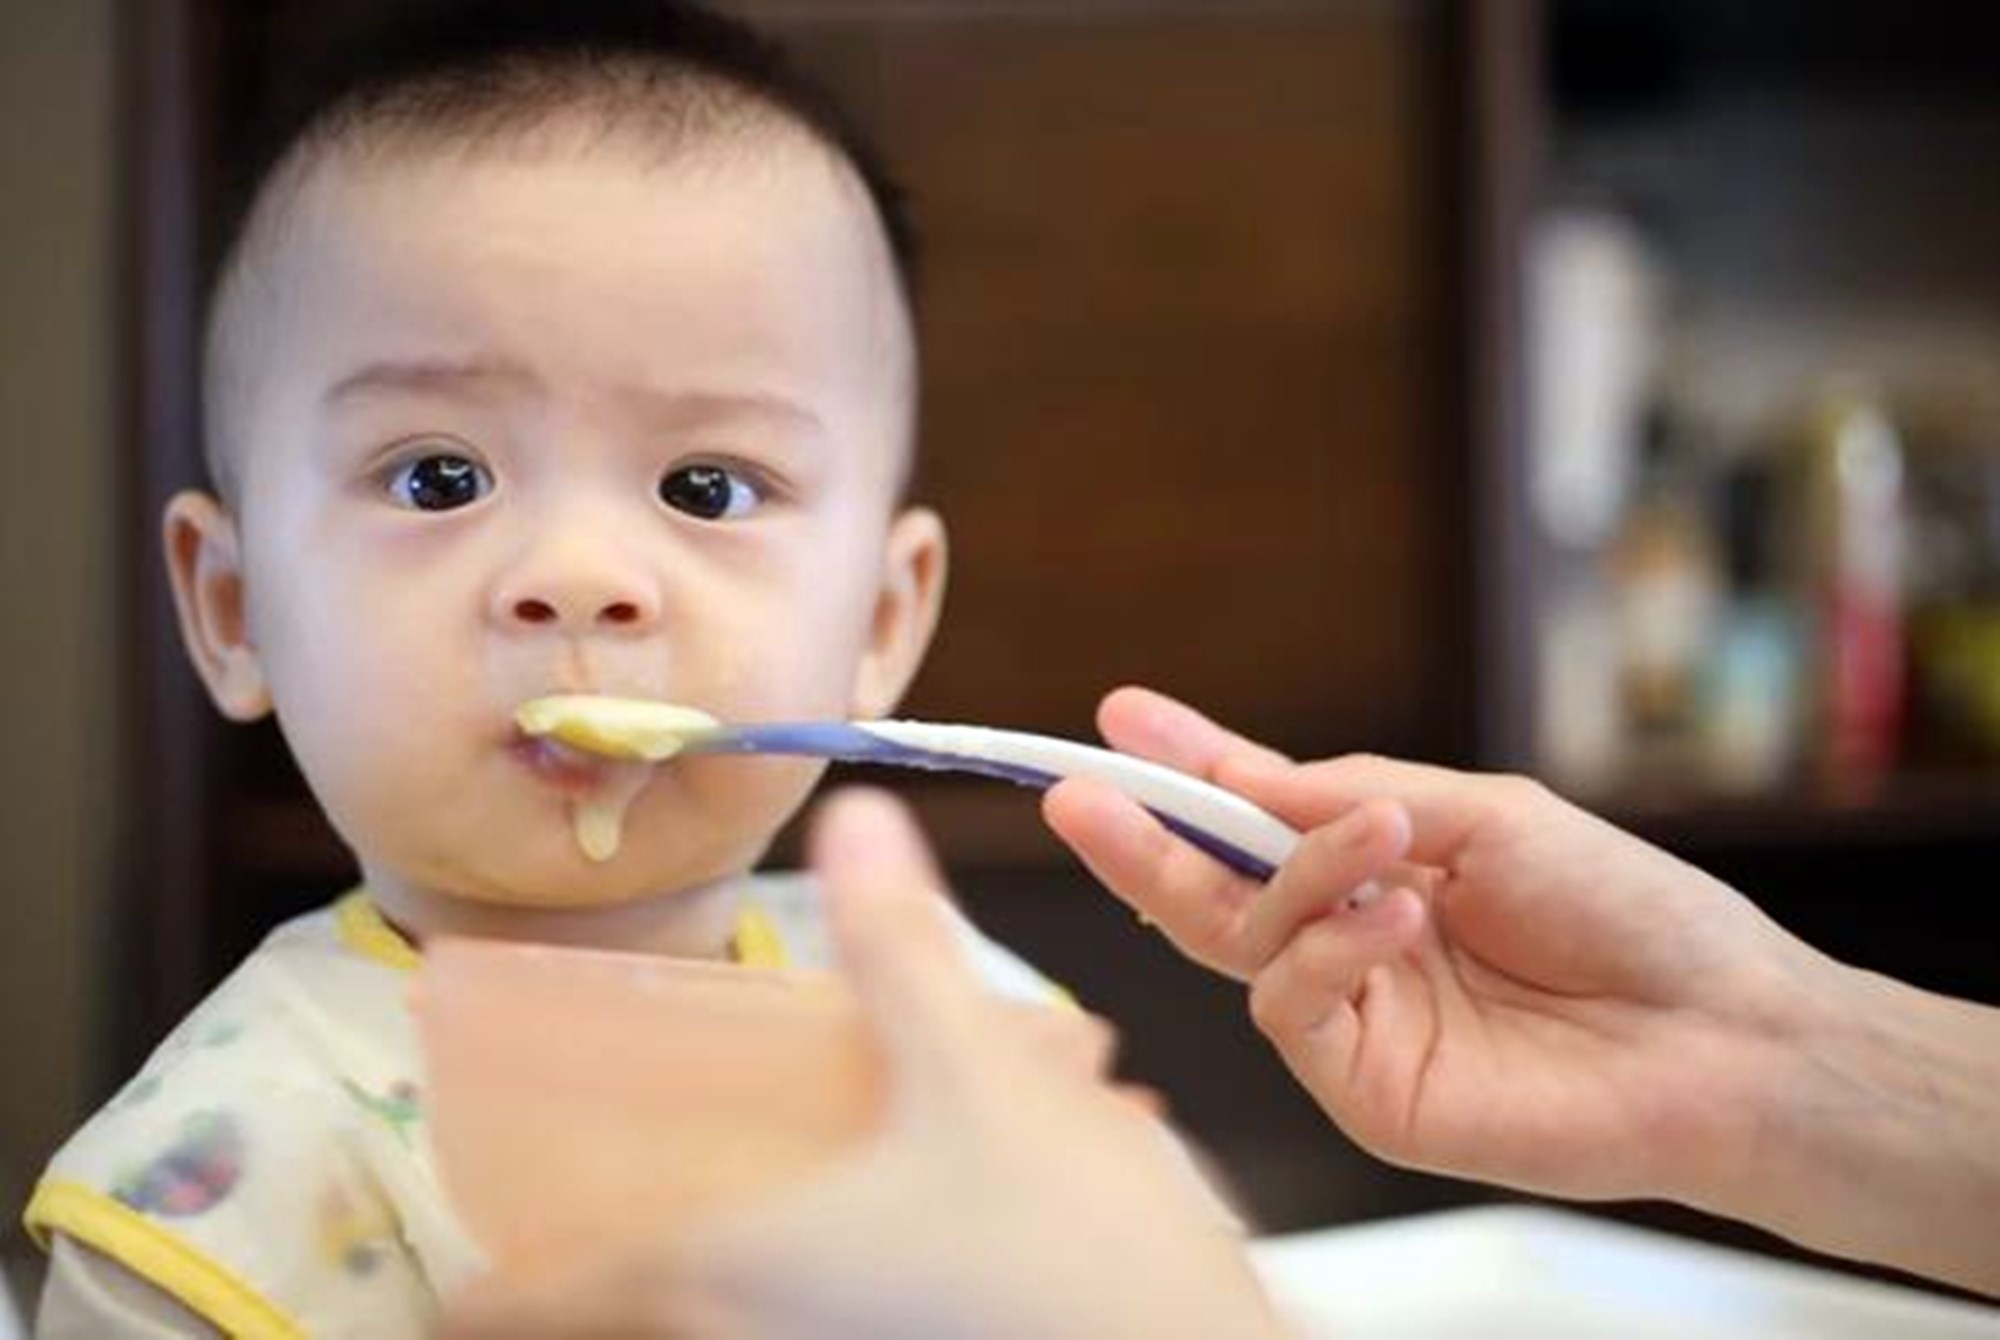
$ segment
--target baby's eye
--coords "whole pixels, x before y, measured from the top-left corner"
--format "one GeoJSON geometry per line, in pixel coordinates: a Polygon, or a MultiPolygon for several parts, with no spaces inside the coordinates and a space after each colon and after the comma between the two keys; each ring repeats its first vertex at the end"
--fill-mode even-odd
{"type": "Polygon", "coordinates": [[[762,501],[758,487],[738,473],[716,465],[692,465],[673,470],[662,478],[658,489],[662,501],[676,510],[704,520],[730,519],[747,514],[762,501]]]}
{"type": "Polygon", "coordinates": [[[463,455],[450,452],[434,452],[407,461],[395,468],[387,481],[391,496],[401,505],[423,511],[447,511],[470,505],[491,492],[492,480],[485,467],[463,455]]]}

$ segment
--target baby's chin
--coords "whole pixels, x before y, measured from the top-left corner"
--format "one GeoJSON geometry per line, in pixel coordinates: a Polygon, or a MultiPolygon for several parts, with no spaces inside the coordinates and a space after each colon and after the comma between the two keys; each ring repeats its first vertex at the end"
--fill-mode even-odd
{"type": "Polygon", "coordinates": [[[594,859],[573,843],[565,849],[510,852],[504,862],[482,862],[477,869],[442,870],[424,884],[449,896],[495,908],[570,910],[626,906],[697,891],[746,874],[763,855],[763,844],[748,845],[736,851],[708,850],[698,854],[652,850],[658,843],[636,843],[628,839],[609,858],[594,859]]]}
{"type": "Polygon", "coordinates": [[[777,766],[727,778],[734,785],[686,785],[699,775],[691,769],[671,787],[653,782],[621,804],[608,804],[594,825],[585,813],[596,792],[552,802],[544,797],[529,809],[456,815],[419,830],[377,824],[373,849],[354,843],[365,868],[396,886],[490,909],[559,910],[607,909],[669,898],[742,876],[762,860],[773,838],[804,803],[817,771],[787,767],[793,760],[777,760],[777,766]]]}

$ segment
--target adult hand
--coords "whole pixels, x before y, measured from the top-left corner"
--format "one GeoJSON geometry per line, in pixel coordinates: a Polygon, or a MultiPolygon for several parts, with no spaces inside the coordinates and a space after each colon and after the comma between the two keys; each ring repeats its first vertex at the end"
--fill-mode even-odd
{"type": "MultiPolygon", "coordinates": [[[[1218,782],[1307,832],[1298,852],[1266,887],[1235,875],[1171,835],[1129,800],[1099,784],[1066,782],[1045,797],[1047,820],[1106,884],[1196,960],[1249,984],[1251,1014],[1301,1082],[1346,1133],[1380,1156],[1406,1165],[1576,1198],[1669,1197],[1759,1223],[1810,1244],[1994,1288],[2000,1275],[1981,1234],[1939,1247],[1934,1195],[1952,1176],[1915,1152],[1930,1138],[1969,1151],[2000,1146],[2000,1013],[1931,996],[1840,965],[1790,936],[1731,888],[1520,777],[1479,775],[1361,755],[1297,765],[1160,694],[1122,689],[1104,702],[1099,723],[1111,745],[1218,782]],[[1985,1089],[1977,1112],[1962,1099],[1985,1089]]],[[[1970,1204],[1984,1215],[1998,1209],[1995,1155],[1962,1153],[1953,1167],[1984,1190],[1970,1204]]]]}
{"type": "Polygon", "coordinates": [[[871,1143],[821,1176],[657,1242],[606,1244],[532,1277],[487,1279],[455,1305],[446,1332],[464,1336],[686,1334],[855,1336],[1251,1336],[1280,1333],[1236,1232],[1144,1106],[1105,1082],[1110,1033],[1083,1013],[1065,1016],[1066,1043],[1051,1048],[1049,1022],[1030,1023],[982,989],[965,960],[941,899],[942,882],[908,814],[881,793],[847,792],[824,805],[810,843],[842,959],[884,1059],[888,1089],[885,1120],[871,1143]]]}

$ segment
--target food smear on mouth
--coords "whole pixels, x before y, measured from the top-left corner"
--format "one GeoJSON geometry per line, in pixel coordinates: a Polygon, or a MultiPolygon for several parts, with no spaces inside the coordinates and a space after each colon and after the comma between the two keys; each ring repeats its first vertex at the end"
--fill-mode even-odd
{"type": "Polygon", "coordinates": [[[595,863],[608,862],[621,848],[624,817],[630,806],[651,776],[652,768],[643,767],[622,767],[601,786],[576,799],[571,812],[575,839],[586,858],[595,863]]]}
{"type": "MultiPolygon", "coordinates": [[[[528,700],[515,709],[515,725],[528,737],[552,742],[548,748],[574,750],[623,764],[655,764],[676,756],[691,737],[711,731],[720,724],[709,714],[688,706],[649,699],[593,694],[555,694],[528,700]]],[[[604,781],[573,801],[572,824],[576,841],[587,859],[599,864],[611,860],[621,847],[625,812],[651,775],[651,767],[613,767],[604,781]]]]}

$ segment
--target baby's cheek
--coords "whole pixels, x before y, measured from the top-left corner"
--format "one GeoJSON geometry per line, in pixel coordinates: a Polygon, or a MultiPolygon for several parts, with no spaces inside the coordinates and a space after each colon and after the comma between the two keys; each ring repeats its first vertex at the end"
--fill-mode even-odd
{"type": "Polygon", "coordinates": [[[703,709],[724,719],[745,719],[745,708],[753,708],[765,695],[762,691],[762,678],[755,673],[753,662],[734,649],[718,653],[706,676],[703,709]]]}
{"type": "Polygon", "coordinates": [[[383,668],[351,663],[318,679],[311,689],[279,704],[280,725],[317,800],[345,841],[364,852],[407,846],[446,805],[446,799],[466,791],[465,765],[472,733],[462,708],[448,698],[434,699],[424,679],[383,672],[383,668]]]}
{"type": "Polygon", "coordinates": [[[379,859],[381,854],[410,848],[425,809],[424,788],[410,784],[409,775],[382,768],[352,736],[322,743],[299,763],[321,810],[344,844],[365,859],[379,859]]]}
{"type": "Polygon", "coordinates": [[[851,672],[844,674],[832,668],[834,659],[815,649],[793,649],[756,661],[738,657],[719,664],[710,677],[708,690],[700,695],[686,697],[722,720],[742,722],[794,721],[841,718],[844,714],[851,672]]]}
{"type": "Polygon", "coordinates": [[[825,771],[826,764],[815,760],[776,756],[718,757],[699,761],[710,766],[718,785],[729,786],[732,799],[741,804],[766,808],[795,806],[825,771]]]}
{"type": "Polygon", "coordinates": [[[704,638],[697,659],[683,664],[687,675],[702,680],[700,691],[677,695],[724,719],[748,721],[837,718],[846,714],[856,666],[866,639],[866,609],[849,609],[856,599],[824,582],[814,591],[786,593],[787,598],[743,602],[712,625],[715,636],[704,638]]]}
{"type": "Polygon", "coordinates": [[[671,766],[686,769],[683,793],[695,799],[706,822],[740,837],[745,844],[760,847],[799,809],[826,767],[815,760],[759,756],[747,757],[686,758],[671,766]]]}

